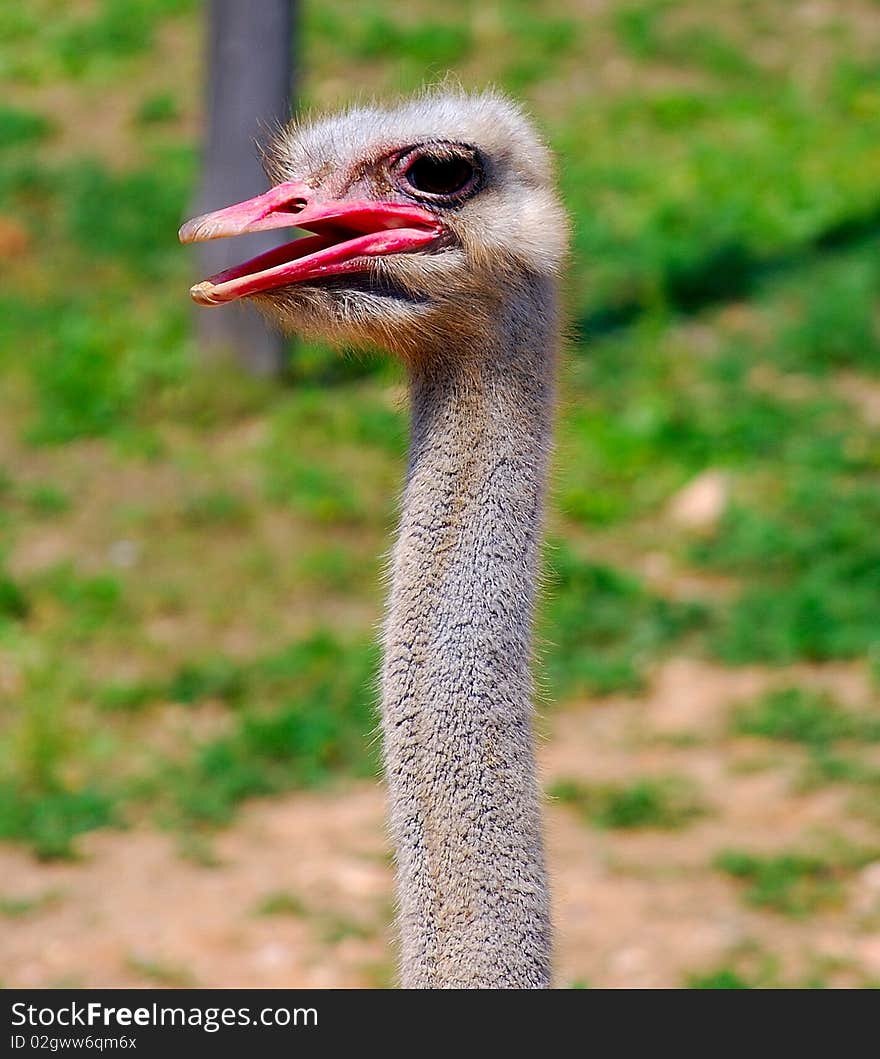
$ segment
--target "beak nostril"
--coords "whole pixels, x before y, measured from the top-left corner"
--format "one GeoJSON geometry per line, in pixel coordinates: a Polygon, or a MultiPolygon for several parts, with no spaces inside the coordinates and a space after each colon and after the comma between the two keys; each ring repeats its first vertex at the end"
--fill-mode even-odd
{"type": "Polygon", "coordinates": [[[301,198],[295,198],[274,208],[274,212],[285,212],[295,214],[301,213],[305,209],[308,204],[306,199],[301,198]]]}

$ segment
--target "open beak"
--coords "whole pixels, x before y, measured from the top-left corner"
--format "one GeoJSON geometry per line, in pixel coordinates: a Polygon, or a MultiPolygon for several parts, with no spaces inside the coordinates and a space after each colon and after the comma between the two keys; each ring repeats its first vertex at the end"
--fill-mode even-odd
{"type": "Polygon", "coordinates": [[[314,189],[304,184],[291,182],[278,185],[260,196],[190,220],[180,229],[179,238],[185,244],[285,227],[298,228],[315,233],[294,240],[208,278],[192,287],[189,294],[200,305],[215,305],[306,280],[367,270],[370,258],[420,250],[437,240],[444,228],[435,215],[416,206],[374,201],[316,201],[314,189]]]}

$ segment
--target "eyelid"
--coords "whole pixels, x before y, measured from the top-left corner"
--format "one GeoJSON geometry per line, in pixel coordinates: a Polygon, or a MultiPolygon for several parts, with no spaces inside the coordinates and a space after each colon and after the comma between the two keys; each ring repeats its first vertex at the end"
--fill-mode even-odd
{"type": "Polygon", "coordinates": [[[427,155],[434,154],[440,157],[452,157],[458,154],[476,166],[480,165],[479,153],[476,148],[469,144],[454,141],[434,140],[429,140],[424,142],[405,146],[392,153],[388,156],[390,164],[396,167],[406,160],[420,152],[427,155]]]}
{"type": "Polygon", "coordinates": [[[420,196],[427,202],[451,202],[457,199],[463,201],[479,190],[484,181],[485,171],[482,159],[477,149],[468,144],[449,141],[428,141],[402,148],[391,157],[394,159],[390,166],[398,181],[406,181],[406,188],[401,188],[405,193],[420,196]],[[459,190],[448,194],[419,191],[406,180],[407,174],[420,158],[433,156],[441,161],[459,159],[472,167],[472,175],[459,190]]]}

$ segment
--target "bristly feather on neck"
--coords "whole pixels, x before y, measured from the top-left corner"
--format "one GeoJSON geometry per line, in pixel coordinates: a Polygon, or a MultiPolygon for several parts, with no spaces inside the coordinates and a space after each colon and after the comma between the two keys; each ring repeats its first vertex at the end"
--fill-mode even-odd
{"type": "Polygon", "coordinates": [[[385,631],[382,708],[393,837],[397,851],[403,986],[415,987],[542,987],[550,982],[550,924],[532,729],[532,620],[553,399],[556,328],[553,292],[537,280],[495,322],[494,338],[411,364],[412,440],[400,531],[392,562],[392,586],[385,631]]]}

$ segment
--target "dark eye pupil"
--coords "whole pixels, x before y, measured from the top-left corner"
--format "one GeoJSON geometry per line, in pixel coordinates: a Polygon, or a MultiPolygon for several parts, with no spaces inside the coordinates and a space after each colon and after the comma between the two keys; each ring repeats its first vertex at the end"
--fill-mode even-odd
{"type": "Polygon", "coordinates": [[[448,195],[459,191],[466,186],[473,176],[473,167],[469,161],[460,157],[440,158],[425,155],[418,158],[409,168],[406,173],[406,179],[414,189],[431,194],[448,195]]]}

